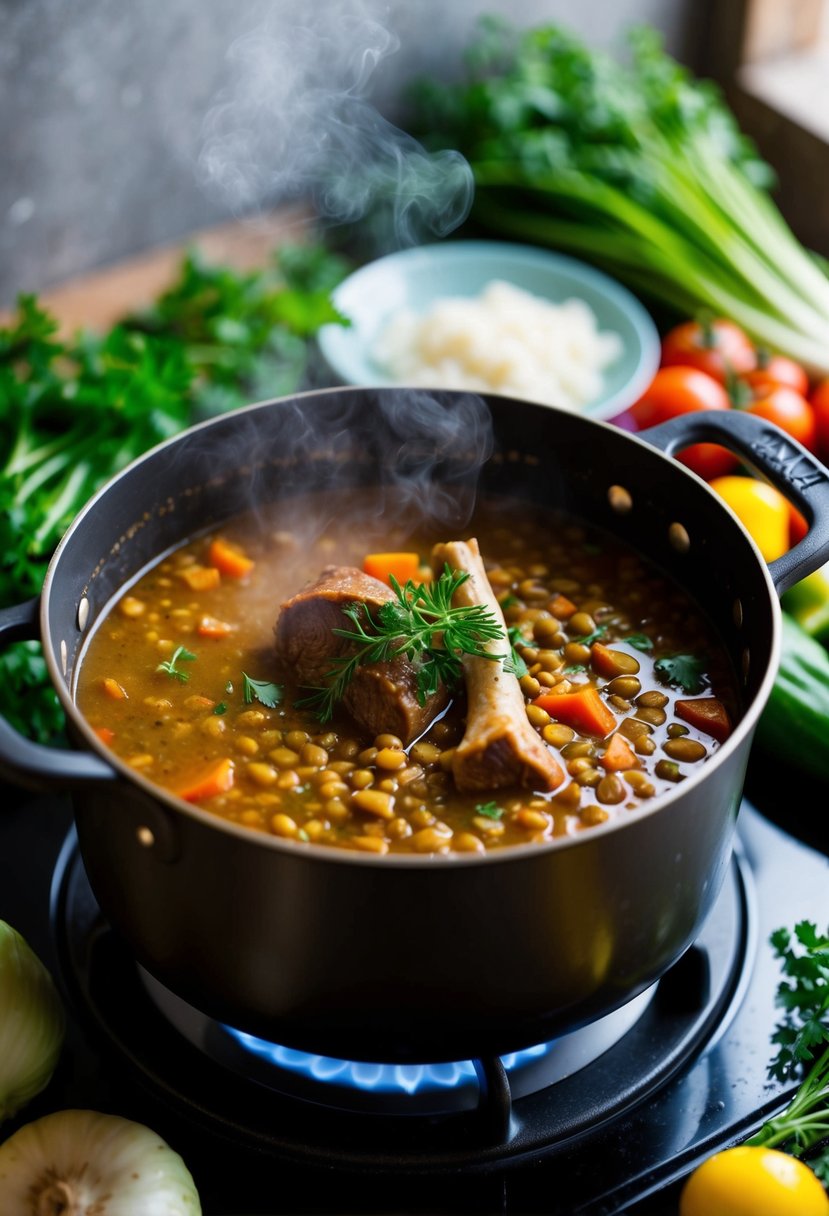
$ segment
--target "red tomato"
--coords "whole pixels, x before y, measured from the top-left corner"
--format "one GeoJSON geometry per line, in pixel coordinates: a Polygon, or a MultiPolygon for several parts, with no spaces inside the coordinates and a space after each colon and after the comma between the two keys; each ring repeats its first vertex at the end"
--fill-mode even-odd
{"type": "Polygon", "coordinates": [[[805,537],[809,529],[809,525],[806,519],[800,511],[791,503],[789,503],[789,547],[792,547],[805,537]]]}
{"type": "MultiPolygon", "coordinates": [[[[631,413],[640,429],[659,424],[679,415],[698,411],[730,409],[730,401],[723,385],[704,372],[692,367],[672,366],[659,369],[646,392],[631,408],[631,413]]],[[[738,461],[735,455],[719,445],[704,443],[692,445],[678,455],[681,461],[706,480],[728,473],[737,466],[738,461]]]]}
{"type": "Polygon", "coordinates": [[[824,460],[829,459],[829,376],[818,383],[810,397],[810,402],[814,411],[817,434],[817,450],[823,456],[824,460]]]}
{"type": "Polygon", "coordinates": [[[788,357],[776,354],[765,356],[760,354],[756,368],[744,374],[742,378],[756,391],[768,389],[772,385],[788,386],[806,397],[809,389],[809,378],[803,367],[788,357]]]}
{"type": "Polygon", "coordinates": [[[745,407],[745,412],[750,413],[774,423],[809,449],[814,451],[817,441],[817,424],[814,409],[803,395],[791,388],[779,384],[761,392],[750,404],[745,407]]]}
{"type": "Polygon", "coordinates": [[[757,356],[754,346],[744,331],[737,324],[725,319],[716,319],[706,323],[695,321],[684,322],[670,330],[663,339],[661,363],[663,367],[674,366],[693,367],[705,372],[724,385],[730,375],[740,375],[752,371],[757,365],[757,356]]]}

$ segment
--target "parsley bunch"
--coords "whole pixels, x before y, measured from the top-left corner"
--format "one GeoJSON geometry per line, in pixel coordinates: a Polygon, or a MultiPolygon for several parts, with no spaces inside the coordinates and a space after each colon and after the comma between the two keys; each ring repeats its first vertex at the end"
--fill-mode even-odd
{"type": "MultiPolygon", "coordinates": [[[[316,242],[281,250],[270,266],[247,273],[203,264],[194,254],[184,259],[178,281],[146,313],[127,318],[103,335],[84,334],[68,340],[58,336],[58,325],[33,296],[20,296],[13,321],[0,331],[0,608],[38,595],[49,558],[70,521],[102,484],[147,450],[204,417],[251,401],[283,395],[300,387],[307,370],[308,340],[323,323],[340,320],[329,294],[348,269],[345,261],[316,242]]],[[[17,644],[0,655],[0,710],[19,731],[47,743],[59,731],[63,716],[40,657],[31,644],[17,644]]]]}
{"type": "Polygon", "coordinates": [[[416,584],[410,579],[403,587],[391,574],[389,579],[396,598],[381,605],[374,620],[364,604],[356,603],[343,607],[343,613],[352,623],[354,629],[334,629],[334,633],[350,643],[350,652],[336,659],[324,687],[313,689],[312,695],[296,703],[314,710],[321,722],[328,721],[360,666],[374,664],[403,656],[416,666],[417,696],[421,705],[442,686],[452,690],[462,675],[461,655],[467,654],[493,661],[505,660],[505,670],[514,671],[510,656],[491,654],[486,648],[487,641],[507,641],[502,627],[486,605],[451,606],[454,593],[470,576],[464,572],[456,572],[446,568],[434,582],[416,584]]]}
{"type": "Polygon", "coordinates": [[[829,936],[819,934],[814,923],[803,920],[794,927],[794,938],[786,928],[778,929],[770,939],[776,956],[781,960],[784,977],[777,989],[777,1003],[785,1013],[772,1038],[779,1050],[769,1066],[769,1075],[779,1080],[785,1080],[805,1066],[808,1070],[793,1097],[782,1113],[766,1123],[747,1144],[780,1148],[798,1157],[809,1156],[808,1164],[825,1185],[829,1185],[829,936]]]}

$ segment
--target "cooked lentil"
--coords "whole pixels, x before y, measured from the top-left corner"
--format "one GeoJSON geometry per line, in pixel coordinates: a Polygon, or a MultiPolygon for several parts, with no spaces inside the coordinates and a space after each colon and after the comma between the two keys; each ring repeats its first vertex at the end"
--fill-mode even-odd
{"type": "Polygon", "coordinates": [[[350,848],[373,854],[474,852],[571,835],[628,814],[677,784],[718,751],[717,740],[675,719],[673,704],[688,693],[662,683],[653,665],[660,657],[682,653],[705,660],[704,695],[721,699],[733,721],[738,715],[736,681],[723,646],[687,593],[616,539],[528,504],[503,500],[482,506],[463,534],[477,536],[494,591],[528,670],[520,681],[530,722],[546,745],[560,756],[567,780],[550,795],[516,789],[483,797],[457,793],[451,778],[452,754],[463,733],[464,694],[408,749],[391,732],[365,739],[344,714],[324,726],[294,703],[303,695],[277,663],[272,634],[279,605],[332,561],[360,566],[366,551],[415,548],[426,559],[437,536],[346,524],[337,504],[327,515],[333,522],[312,539],[258,513],[230,521],[219,534],[255,563],[240,577],[229,577],[210,565],[210,547],[217,533],[195,538],[137,578],[98,625],[84,653],[76,693],[78,706],[109,747],[151,781],[234,823],[296,843],[350,848]],[[556,717],[555,696],[590,686],[598,690],[617,725],[605,739],[584,733],[556,717]],[[601,760],[616,731],[628,741],[628,770],[616,773],[601,760]],[[244,696],[248,679],[279,685],[282,699],[271,705],[244,696]],[[178,677],[158,668],[182,647],[195,658],[177,664],[178,677]]]}

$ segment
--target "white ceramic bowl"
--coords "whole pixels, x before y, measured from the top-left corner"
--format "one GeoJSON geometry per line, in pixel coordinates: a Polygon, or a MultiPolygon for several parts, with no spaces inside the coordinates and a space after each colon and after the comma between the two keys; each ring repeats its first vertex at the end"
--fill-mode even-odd
{"type": "MultiPolygon", "coordinates": [[[[658,368],[660,352],[659,335],[649,314],[635,296],[608,275],[569,256],[529,246],[501,242],[449,240],[439,244],[411,248],[370,262],[345,279],[334,292],[335,305],[350,320],[350,326],[328,325],[319,334],[320,349],[337,383],[368,386],[402,384],[374,360],[376,342],[392,318],[403,311],[422,313],[446,297],[477,297],[492,280],[502,280],[557,305],[572,297],[585,301],[595,316],[599,331],[615,331],[621,339],[621,354],[603,371],[601,393],[578,408],[580,413],[605,420],[622,412],[642,394],[658,368]]],[[[430,387],[445,387],[436,381],[430,387]]]]}

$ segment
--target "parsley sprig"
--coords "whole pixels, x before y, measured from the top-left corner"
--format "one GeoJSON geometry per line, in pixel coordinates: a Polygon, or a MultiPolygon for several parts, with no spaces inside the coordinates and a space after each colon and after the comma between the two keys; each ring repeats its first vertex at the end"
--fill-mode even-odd
{"type": "Polygon", "coordinates": [[[381,605],[373,617],[364,603],[345,605],[342,610],[354,628],[334,629],[335,634],[350,643],[350,652],[335,659],[324,686],[311,689],[311,695],[297,702],[298,706],[311,708],[322,723],[328,721],[359,668],[403,656],[417,667],[417,696],[421,705],[442,686],[451,689],[456,686],[462,674],[461,655],[466,654],[494,661],[505,660],[503,668],[515,674],[509,657],[490,653],[485,647],[488,641],[506,641],[503,629],[486,605],[452,606],[452,597],[469,575],[447,569],[433,582],[416,584],[411,579],[402,587],[392,574],[389,580],[396,598],[381,605]]]}
{"type": "Polygon", "coordinates": [[[774,953],[781,961],[784,977],[777,989],[777,1004],[785,1012],[772,1038],[779,1050],[769,1066],[769,1076],[783,1081],[807,1066],[807,1071],[789,1104],[780,1114],[767,1122],[747,1144],[780,1148],[797,1157],[809,1156],[808,1164],[825,1185],[829,1184],[829,936],[819,934],[814,923],[803,920],[795,926],[794,936],[785,928],[778,929],[770,938],[774,953]]]}
{"type": "Polygon", "coordinates": [[[188,650],[181,644],[175,650],[170,659],[159,663],[155,670],[162,672],[182,683],[188,682],[190,678],[190,673],[180,669],[177,665],[181,662],[195,662],[198,656],[188,650]]]}
{"type": "Polygon", "coordinates": [[[242,676],[243,684],[242,689],[244,704],[250,704],[255,700],[269,708],[274,708],[281,703],[283,695],[283,687],[271,681],[253,679],[243,672],[242,676]]]}

